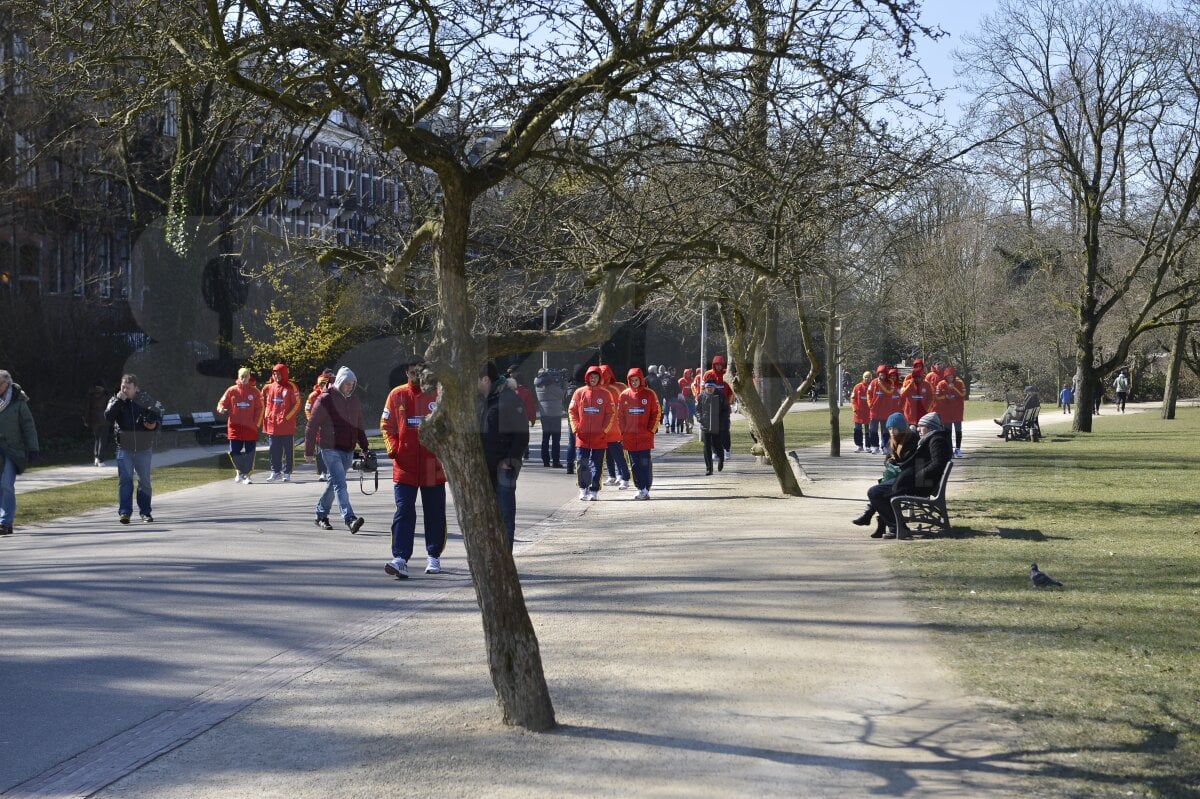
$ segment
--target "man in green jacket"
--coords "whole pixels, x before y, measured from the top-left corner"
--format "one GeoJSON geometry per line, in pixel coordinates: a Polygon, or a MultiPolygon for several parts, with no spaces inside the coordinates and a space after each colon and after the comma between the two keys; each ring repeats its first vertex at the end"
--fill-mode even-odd
{"type": "Polygon", "coordinates": [[[0,370],[0,459],[3,463],[0,473],[0,535],[12,535],[16,505],[15,498],[15,477],[24,471],[27,465],[36,461],[40,453],[34,421],[28,405],[28,398],[19,386],[13,382],[9,371],[0,370]]]}

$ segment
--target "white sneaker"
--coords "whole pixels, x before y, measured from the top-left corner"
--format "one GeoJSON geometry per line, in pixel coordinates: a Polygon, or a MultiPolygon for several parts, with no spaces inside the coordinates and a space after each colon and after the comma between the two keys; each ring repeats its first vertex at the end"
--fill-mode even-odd
{"type": "Polygon", "coordinates": [[[954,457],[957,458],[962,458],[963,454],[961,449],[955,449],[954,453],[954,457]]]}
{"type": "Polygon", "coordinates": [[[385,565],[384,569],[387,574],[394,576],[398,579],[407,579],[409,575],[406,563],[403,559],[398,557],[393,559],[385,565]]]}
{"type": "Polygon", "coordinates": [[[617,478],[613,477],[609,477],[603,481],[603,485],[611,486],[617,484],[617,478]]]}
{"type": "Polygon", "coordinates": [[[864,448],[860,446],[859,446],[855,448],[854,452],[856,453],[860,453],[864,452],[864,448]]]}
{"type": "Polygon", "coordinates": [[[649,492],[648,489],[642,489],[638,491],[636,499],[643,500],[647,500],[649,496],[649,492]]]}
{"type": "Polygon", "coordinates": [[[97,467],[102,467],[103,463],[99,458],[95,458],[94,461],[94,466],[97,467]]]}
{"type": "Polygon", "coordinates": [[[730,461],[732,460],[732,456],[730,451],[726,449],[724,460],[726,461],[730,461]]]}
{"type": "Polygon", "coordinates": [[[594,491],[588,491],[588,501],[595,501],[598,497],[598,493],[594,491]]]}
{"type": "Polygon", "coordinates": [[[629,486],[629,482],[623,479],[618,482],[617,487],[618,485],[618,490],[626,490],[629,486]]]}
{"type": "Polygon", "coordinates": [[[441,574],[440,563],[440,559],[437,557],[428,557],[425,572],[427,574],[441,574]]]}
{"type": "Polygon", "coordinates": [[[282,476],[282,482],[286,482],[284,483],[290,482],[290,473],[283,473],[282,476]]]}
{"type": "Polygon", "coordinates": [[[247,474],[242,477],[242,483],[248,485],[253,482],[249,474],[247,474]]]}
{"type": "Polygon", "coordinates": [[[588,501],[589,497],[589,490],[586,488],[581,488],[579,494],[579,499],[582,501],[588,501]]]}
{"type": "Polygon", "coordinates": [[[243,478],[241,473],[239,472],[235,475],[234,482],[239,484],[241,483],[243,478]]]}
{"type": "Polygon", "coordinates": [[[267,483],[272,483],[278,481],[282,477],[278,473],[272,472],[266,480],[267,483]]]}

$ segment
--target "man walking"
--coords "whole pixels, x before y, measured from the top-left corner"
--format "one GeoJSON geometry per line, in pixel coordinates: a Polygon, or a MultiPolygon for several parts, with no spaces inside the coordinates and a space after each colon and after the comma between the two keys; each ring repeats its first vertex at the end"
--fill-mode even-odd
{"type": "Polygon", "coordinates": [[[264,408],[264,432],[268,435],[270,475],[267,482],[281,481],[289,483],[293,469],[294,449],[294,438],[301,402],[299,390],[296,384],[290,380],[287,365],[280,363],[273,368],[270,380],[262,392],[264,408]]]}
{"type": "Polygon", "coordinates": [[[515,540],[516,485],[522,465],[522,453],[528,448],[529,434],[523,402],[517,393],[514,378],[500,378],[496,365],[489,361],[481,367],[479,377],[480,404],[479,417],[481,440],[489,475],[506,531],[510,554],[515,540]]]}
{"type": "Polygon", "coordinates": [[[717,461],[717,470],[722,472],[726,456],[726,452],[723,443],[729,430],[730,418],[730,406],[725,394],[714,380],[704,383],[704,389],[697,401],[697,419],[700,426],[704,449],[706,475],[713,475],[713,456],[715,451],[717,461]]]}
{"type": "Polygon", "coordinates": [[[109,400],[104,416],[113,427],[117,443],[118,509],[120,524],[130,523],[134,496],[134,475],[137,477],[136,499],[140,517],[146,523],[153,522],[152,509],[152,485],[150,473],[155,431],[158,426],[159,416],[156,410],[140,400],[136,375],[127,374],[122,377],[119,391],[109,400]]]}
{"type": "Polygon", "coordinates": [[[564,405],[565,387],[560,373],[555,370],[541,369],[535,379],[535,389],[542,430],[541,447],[541,456],[544,467],[561,468],[560,455],[561,430],[564,405]]]}
{"type": "Polygon", "coordinates": [[[611,393],[601,386],[601,369],[592,365],[585,373],[585,384],[573,393],[568,412],[578,452],[578,466],[577,475],[581,501],[596,501],[599,491],[610,428],[614,425],[616,417],[616,405],[612,400],[611,393]]]}
{"type": "Polygon", "coordinates": [[[0,535],[12,535],[16,506],[15,478],[24,471],[27,465],[36,462],[39,456],[39,447],[35,425],[28,403],[29,398],[12,379],[8,371],[0,370],[0,470],[0,535]]]}
{"type": "Polygon", "coordinates": [[[263,406],[262,395],[253,384],[249,368],[244,367],[239,369],[236,383],[227,389],[215,408],[218,414],[227,415],[227,436],[229,443],[229,454],[236,471],[234,483],[252,484],[251,474],[253,468],[259,429],[263,416],[263,406]]]}
{"type": "Polygon", "coordinates": [[[385,572],[401,580],[409,577],[407,563],[413,554],[416,522],[416,503],[419,492],[423,508],[425,545],[427,554],[426,574],[440,574],[440,557],[446,544],[446,478],[437,457],[421,444],[418,437],[420,424],[436,407],[436,392],[423,390],[420,380],[424,367],[423,361],[416,361],[405,366],[407,382],[393,389],[388,395],[381,418],[380,426],[388,456],[392,460],[395,510],[391,528],[391,544],[392,560],[385,564],[385,572]]]}
{"type": "Polygon", "coordinates": [[[356,376],[348,367],[342,366],[334,377],[333,388],[327,388],[314,403],[305,436],[305,460],[311,464],[319,437],[321,454],[329,474],[329,479],[316,505],[314,523],[319,529],[332,530],[329,517],[335,495],[344,522],[352,534],[358,532],[365,520],[356,516],[351,505],[347,486],[346,473],[352,460],[356,444],[364,454],[369,450],[369,442],[365,432],[360,401],[353,394],[357,384],[356,376]]]}

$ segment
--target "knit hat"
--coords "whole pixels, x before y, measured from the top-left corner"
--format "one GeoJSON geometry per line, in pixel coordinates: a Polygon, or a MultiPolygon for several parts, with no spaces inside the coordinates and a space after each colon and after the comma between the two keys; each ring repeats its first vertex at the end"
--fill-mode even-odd
{"type": "Polygon", "coordinates": [[[705,383],[704,384],[704,388],[714,388],[714,389],[718,387],[718,384],[714,382],[710,381],[705,383]]]}
{"type": "Polygon", "coordinates": [[[899,412],[895,412],[888,417],[885,424],[886,429],[891,430],[903,430],[908,428],[908,424],[903,414],[899,412]]]}
{"type": "Polygon", "coordinates": [[[334,387],[340,390],[343,383],[348,380],[357,383],[357,379],[355,374],[349,367],[343,366],[337,372],[334,381],[334,387]]]}
{"type": "Polygon", "coordinates": [[[921,417],[918,422],[918,426],[925,426],[928,430],[936,432],[943,430],[943,424],[938,413],[934,412],[930,412],[921,417]]]}

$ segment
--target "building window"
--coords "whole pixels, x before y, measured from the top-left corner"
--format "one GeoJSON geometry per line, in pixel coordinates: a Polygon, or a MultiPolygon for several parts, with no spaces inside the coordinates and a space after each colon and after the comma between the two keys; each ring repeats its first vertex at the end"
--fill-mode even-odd
{"type": "Polygon", "coordinates": [[[120,298],[129,299],[132,293],[131,243],[128,238],[123,236],[115,242],[119,293],[120,298]]]}
{"type": "Polygon", "coordinates": [[[34,160],[35,155],[33,142],[21,132],[16,132],[14,139],[14,169],[18,184],[27,187],[34,187],[37,182],[37,172],[34,160]]]}
{"type": "Polygon", "coordinates": [[[165,93],[164,104],[164,115],[162,131],[162,135],[171,137],[176,136],[178,131],[178,93],[174,90],[167,90],[165,93]]]}
{"type": "Polygon", "coordinates": [[[85,295],[87,251],[87,239],[85,231],[75,231],[72,236],[72,256],[73,290],[74,295],[81,297],[85,295]]]}
{"type": "Polygon", "coordinates": [[[97,243],[98,247],[97,259],[99,283],[99,295],[103,298],[111,298],[113,289],[112,270],[112,241],[109,235],[101,235],[97,243]]]}

